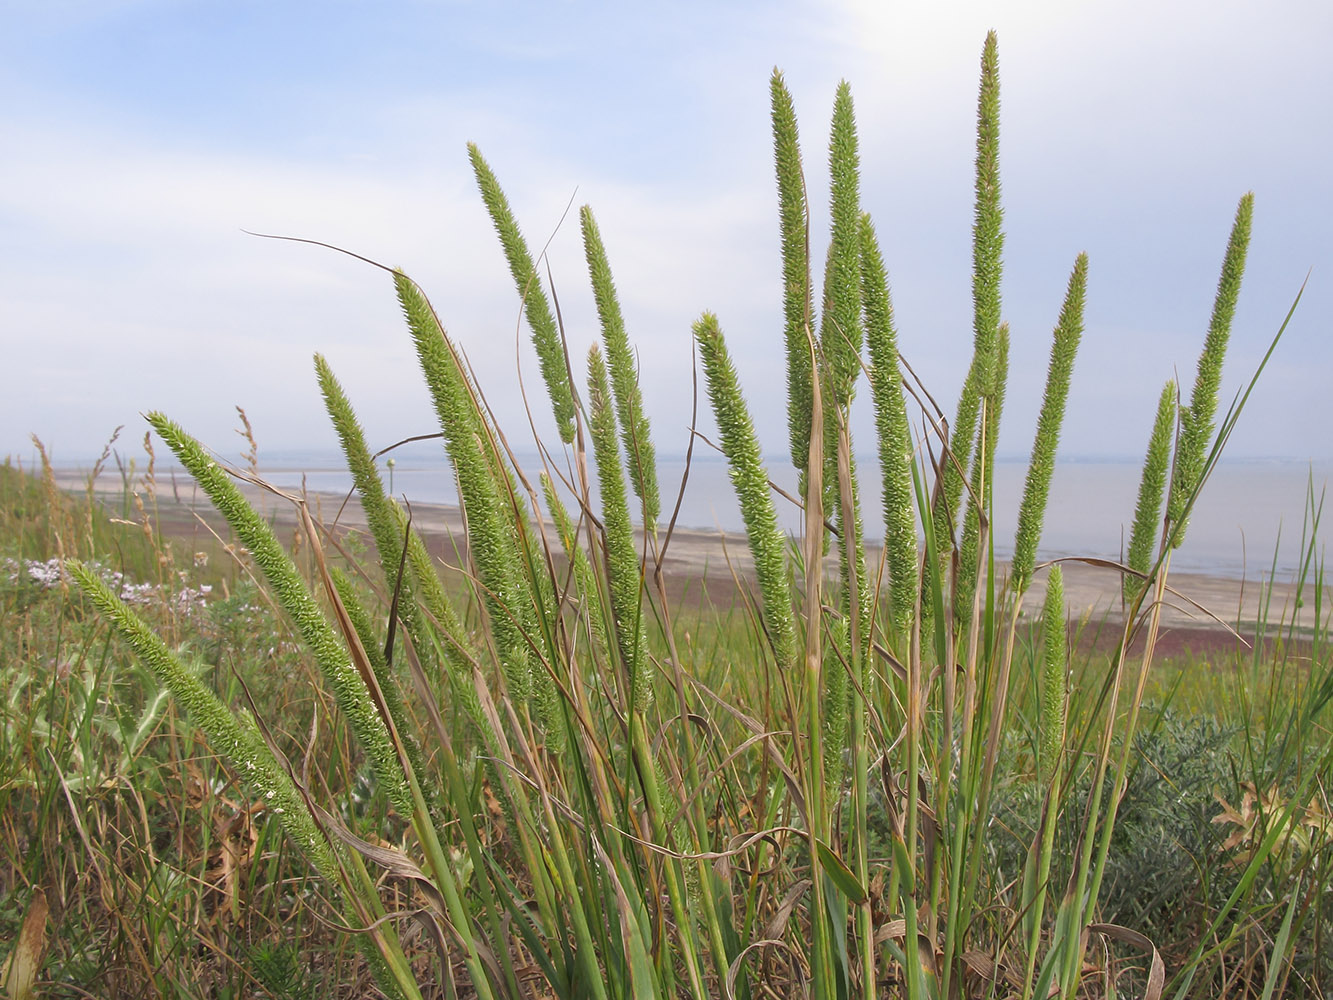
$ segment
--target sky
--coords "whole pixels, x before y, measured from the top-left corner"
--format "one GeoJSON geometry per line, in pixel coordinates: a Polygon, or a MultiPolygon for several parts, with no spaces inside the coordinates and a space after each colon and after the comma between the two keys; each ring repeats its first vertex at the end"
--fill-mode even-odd
{"type": "MultiPolygon", "coordinates": [[[[1333,6],[1318,0],[1045,3],[683,2],[669,5],[368,0],[185,2],[181,0],[0,0],[0,397],[0,453],[31,459],[33,433],[64,463],[95,457],[118,424],[127,451],[143,439],[143,412],[161,409],[226,458],[241,452],[236,406],[246,409],[262,455],[336,448],[316,388],[311,355],[323,352],[356,405],[373,447],[437,429],[387,274],[321,247],[256,238],[245,230],[326,241],[409,272],[471,361],[504,430],[521,447],[532,440],[522,398],[526,387],[537,434],[556,440],[514,288],[470,173],[465,144],[476,141],[498,176],[531,245],[547,252],[577,372],[598,331],[579,238],[577,206],[592,205],[611,260],[660,453],[685,451],[691,414],[691,324],[704,309],[718,313],[768,454],[786,453],[778,217],[768,114],[770,73],[780,67],[795,98],[811,204],[812,258],[822,263],[827,233],[827,126],[838,81],[851,83],[860,139],[863,208],[874,216],[888,268],[902,354],[950,415],[971,351],[970,255],[975,114],[980,52],[987,29],[998,30],[1001,83],[1001,164],[1006,237],[1002,311],[1012,330],[1011,380],[998,451],[1025,456],[1035,427],[1053,325],[1076,254],[1091,256],[1084,333],[1060,449],[1065,456],[1141,457],[1163,381],[1177,374],[1190,386],[1238,198],[1255,191],[1255,227],[1223,385],[1223,407],[1247,382],[1309,274],[1304,296],[1230,443],[1233,456],[1332,458],[1333,189],[1328,172],[1333,143],[1333,6]]],[[[874,450],[864,382],[855,411],[858,450],[874,450]]]]}

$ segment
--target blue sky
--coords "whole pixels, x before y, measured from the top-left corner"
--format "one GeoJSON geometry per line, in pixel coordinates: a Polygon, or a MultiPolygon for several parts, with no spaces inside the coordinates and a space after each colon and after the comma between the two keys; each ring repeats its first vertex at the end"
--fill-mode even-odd
{"type": "MultiPolygon", "coordinates": [[[[422,283],[513,437],[527,440],[517,373],[537,398],[536,371],[512,286],[468,169],[465,143],[476,140],[497,173],[532,244],[546,243],[577,369],[597,330],[574,214],[560,223],[567,204],[594,206],[641,363],[659,451],[683,452],[690,413],[690,324],[704,308],[717,312],[748,389],[765,450],[785,451],[777,215],[768,120],[768,75],[781,66],[798,104],[818,261],[826,228],[825,146],[833,92],[841,77],[852,84],[862,145],[863,205],[876,218],[892,286],[903,353],[950,413],[970,346],[971,173],[979,51],[987,28],[998,29],[1002,80],[1002,169],[1007,238],[1003,312],[1013,328],[1012,378],[999,451],[1022,455],[1031,441],[1052,326],[1075,254],[1091,255],[1086,327],[1061,451],[1079,455],[1140,455],[1163,381],[1177,372],[1190,383],[1237,198],[1255,190],[1255,230],[1223,393],[1241,388],[1310,271],[1304,299],[1232,445],[1234,455],[1330,459],[1333,275],[1333,188],[1330,183],[1333,9],[1323,2],[907,3],[626,4],[413,2],[211,3],[158,0],[0,0],[0,336],[8,379],[0,400],[0,452],[28,457],[34,432],[64,461],[92,456],[119,423],[129,442],[142,438],[141,411],[163,409],[223,455],[237,452],[235,405],[247,409],[262,450],[332,448],[309,359],[322,350],[345,384],[377,445],[435,428],[386,275],[328,250],[247,237],[242,229],[321,239],[404,268],[422,283]]],[[[872,446],[862,390],[859,447],[872,446]]],[[[536,424],[553,441],[544,404],[536,424]]]]}

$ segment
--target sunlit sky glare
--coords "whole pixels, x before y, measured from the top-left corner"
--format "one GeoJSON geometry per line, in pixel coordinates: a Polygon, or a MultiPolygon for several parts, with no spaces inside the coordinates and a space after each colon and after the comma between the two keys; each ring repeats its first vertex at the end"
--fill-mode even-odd
{"type": "MultiPolygon", "coordinates": [[[[515,291],[471,177],[465,143],[482,147],[534,248],[546,244],[577,373],[598,330],[574,210],[592,204],[611,259],[660,452],[683,453],[690,419],[690,324],[705,308],[718,313],[769,454],[787,450],[778,225],[768,112],[770,72],[780,66],[795,97],[812,207],[813,259],[822,263],[827,231],[826,140],[834,90],[843,77],[852,85],[860,138],[863,207],[874,215],[887,262],[902,352],[950,416],[971,350],[970,234],[978,61],[986,30],[998,30],[1002,86],[1001,163],[1006,230],[1003,313],[1012,328],[1011,376],[999,452],[1017,457],[1030,447],[1053,325],[1076,253],[1091,255],[1085,331],[1060,450],[1070,456],[1140,456],[1163,381],[1177,373],[1190,386],[1236,204],[1248,189],[1256,193],[1254,235],[1225,375],[1223,407],[1248,380],[1309,272],[1305,295],[1230,445],[1234,455],[1332,458],[1333,187],[1330,183],[1333,6],[1319,2],[734,3],[612,4],[345,0],[217,3],[164,0],[0,0],[0,337],[6,384],[0,395],[0,453],[30,457],[34,432],[65,462],[94,457],[117,424],[131,446],[146,429],[139,413],[160,408],[225,456],[238,453],[236,404],[246,408],[263,451],[333,449],[310,358],[323,351],[348,390],[374,447],[436,428],[387,274],[326,249],[247,236],[242,229],[323,240],[409,271],[427,291],[516,444],[530,441],[518,381],[525,380],[540,433],[556,440],[515,291]]],[[[857,448],[872,451],[868,391],[860,390],[857,448]]]]}

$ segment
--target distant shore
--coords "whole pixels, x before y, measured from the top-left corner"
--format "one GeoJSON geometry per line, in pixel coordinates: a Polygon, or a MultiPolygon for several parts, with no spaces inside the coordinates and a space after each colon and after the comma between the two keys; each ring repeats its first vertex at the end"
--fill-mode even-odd
{"type": "MultiPolygon", "coordinates": [[[[1163,654],[1188,650],[1200,655],[1237,646],[1236,632],[1247,642],[1255,638],[1257,622],[1266,621],[1271,632],[1280,622],[1306,631],[1315,625],[1314,607],[1329,608],[1329,589],[1317,603],[1310,583],[1299,606],[1294,581],[1240,580],[1196,572],[1172,572],[1168,579],[1170,590],[1162,610],[1163,654]]],[[[664,526],[658,540],[667,543],[661,569],[676,607],[708,604],[726,609],[752,586],[752,562],[744,534],[676,527],[667,541],[664,526]]],[[[1069,618],[1094,626],[1122,622],[1119,573],[1114,569],[1067,558],[1062,561],[1069,618]]],[[[162,530],[171,537],[186,538],[205,532],[204,522],[225,536],[226,527],[201,492],[190,481],[178,479],[157,481],[156,506],[162,530]]],[[[413,503],[413,520],[435,555],[453,564],[465,546],[462,516],[456,505],[413,503]]],[[[356,498],[330,493],[310,493],[307,498],[312,514],[319,523],[352,532],[365,531],[365,517],[356,498]]],[[[237,481],[241,491],[282,533],[294,530],[299,520],[294,503],[249,483],[237,481]]],[[[1044,596],[1046,572],[1040,568],[1024,600],[1025,613],[1035,616],[1044,596]]],[[[57,482],[62,489],[81,493],[88,487],[85,473],[58,469],[57,482]]],[[[104,501],[123,492],[117,476],[105,475],[95,483],[95,491],[104,501]]],[[[866,555],[874,566],[879,558],[879,548],[869,547],[866,555]]]]}

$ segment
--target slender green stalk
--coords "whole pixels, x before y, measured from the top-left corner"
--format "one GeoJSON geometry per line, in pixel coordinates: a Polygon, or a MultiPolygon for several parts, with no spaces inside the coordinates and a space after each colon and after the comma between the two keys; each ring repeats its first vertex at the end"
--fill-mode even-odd
{"type": "Polygon", "coordinates": [[[645,527],[654,528],[660,512],[660,501],[654,448],[651,439],[649,422],[644,413],[638,378],[603,241],[590,207],[584,205],[580,214],[586,257],[601,325],[604,346],[631,483],[644,508],[645,527]]]}
{"type": "MultiPolygon", "coordinates": [[[[992,548],[988,545],[983,553],[981,543],[981,525],[983,512],[989,526],[992,517],[994,464],[1007,381],[1010,338],[1007,324],[1002,324],[998,332],[996,367],[997,374],[996,393],[982,399],[981,424],[975,449],[968,498],[963,515],[963,527],[953,601],[955,626],[961,635],[966,631],[973,614],[983,562],[989,565],[992,548]]],[[[989,570],[984,579],[990,580],[989,570]]]]}
{"type": "Polygon", "coordinates": [[[1071,376],[1083,329],[1083,316],[1088,260],[1086,254],[1079,254],[1070,278],[1064,302],[1055,328],[1043,399],[1020,507],[1012,567],[1012,577],[1017,593],[1025,592],[1030,582],[1045,515],[1061,426],[1063,422],[1071,376]]]}
{"type": "Polygon", "coordinates": [[[1189,406],[1180,410],[1181,429],[1167,506],[1167,517],[1172,526],[1180,526],[1174,533],[1173,547],[1179,547],[1184,538],[1186,506],[1201,482],[1208,444],[1212,437],[1223,365],[1238,296],[1243,277],[1252,223],[1253,193],[1246,193],[1239,202],[1224,259],[1206,339],[1198,360],[1197,371],[1189,406]]]}
{"type": "Polygon", "coordinates": [[[785,562],[785,540],[779,527],[760,447],[715,314],[705,312],[693,327],[707,381],[709,395],[744,522],[762,598],[765,629],[779,666],[787,669],[796,663],[798,646],[792,611],[792,598],[785,562]]]}
{"type": "Polygon", "coordinates": [[[1128,552],[1128,566],[1145,577],[1124,576],[1122,588],[1124,603],[1131,604],[1146,585],[1146,575],[1150,568],[1161,522],[1162,501],[1169,471],[1177,411],[1177,387],[1174,380],[1168,380],[1162,390],[1144,462],[1128,552]]]}
{"type": "Polygon", "coordinates": [[[532,331],[532,341],[538,356],[541,372],[550,396],[560,437],[566,443],[572,442],[574,434],[574,400],[560,335],[547,298],[528,247],[514,218],[507,199],[494,174],[475,144],[469,143],[468,153],[482,197],[500,240],[532,331]]]}
{"type": "Polygon", "coordinates": [[[548,510],[553,520],[558,538],[573,568],[574,583],[585,604],[583,611],[591,627],[593,638],[602,649],[609,652],[611,647],[607,637],[607,623],[604,616],[602,600],[593,568],[586,551],[579,545],[576,527],[564,505],[560,500],[553,482],[544,472],[539,479],[548,510]]]}
{"type": "Polygon", "coordinates": [[[1027,962],[1024,980],[1024,997],[1031,997],[1030,987],[1035,970],[1048,889],[1056,828],[1059,819],[1068,697],[1066,682],[1068,670],[1068,637],[1062,571],[1058,564],[1050,567],[1042,614],[1043,639],[1038,742],[1038,781],[1045,790],[1046,801],[1036,851],[1036,868],[1026,882],[1028,890],[1023,901],[1027,914],[1027,962]]]}
{"type": "Polygon", "coordinates": [[[787,366],[789,435],[793,465],[804,474],[808,458],[811,415],[813,366],[809,349],[815,323],[809,253],[807,205],[797,126],[792,99],[781,73],[775,69],[771,82],[771,115],[779,199],[783,270],[783,288],[787,366]]]}

